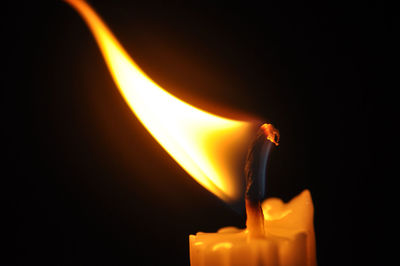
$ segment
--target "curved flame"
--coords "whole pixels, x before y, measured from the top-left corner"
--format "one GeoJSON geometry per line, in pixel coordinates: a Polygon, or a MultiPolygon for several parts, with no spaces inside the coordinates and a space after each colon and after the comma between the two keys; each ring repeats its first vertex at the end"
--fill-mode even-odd
{"type": "Polygon", "coordinates": [[[98,44],[114,80],[118,87],[120,92],[134,113],[145,127],[158,142],[193,178],[210,191],[225,201],[231,202],[241,198],[243,191],[241,178],[241,171],[237,172],[236,166],[238,158],[246,150],[250,133],[253,128],[253,123],[233,120],[217,116],[196,108],[182,101],[165,91],[148,77],[134,62],[102,20],[86,2],[81,0],[65,0],[76,9],[88,25],[98,44]]]}

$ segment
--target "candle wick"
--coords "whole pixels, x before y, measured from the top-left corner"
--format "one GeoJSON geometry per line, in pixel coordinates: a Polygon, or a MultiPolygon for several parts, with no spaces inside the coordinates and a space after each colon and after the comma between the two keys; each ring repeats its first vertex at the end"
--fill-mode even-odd
{"type": "Polygon", "coordinates": [[[261,204],[260,202],[253,202],[249,201],[246,197],[245,203],[246,207],[246,212],[247,216],[246,225],[249,235],[250,238],[259,238],[265,236],[264,220],[264,216],[262,211],[261,204]]]}
{"type": "Polygon", "coordinates": [[[259,129],[248,151],[245,167],[246,185],[245,201],[247,218],[246,225],[250,235],[250,237],[261,237],[265,235],[264,226],[264,218],[261,206],[261,203],[265,196],[266,174],[266,168],[270,152],[274,144],[278,147],[279,135],[279,131],[270,124],[263,124],[259,129]]]}

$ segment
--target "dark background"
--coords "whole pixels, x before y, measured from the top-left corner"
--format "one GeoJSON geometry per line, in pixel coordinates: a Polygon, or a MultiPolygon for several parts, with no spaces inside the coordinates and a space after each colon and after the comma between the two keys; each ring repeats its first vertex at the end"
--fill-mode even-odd
{"type": "MultiPolygon", "coordinates": [[[[117,90],[91,34],[77,13],[61,1],[38,2],[28,1],[8,4],[2,12],[6,63],[1,92],[2,136],[1,235],[0,265],[189,265],[188,235],[201,231],[213,232],[224,226],[244,227],[245,217],[237,213],[199,185],[176,164],[151,137],[132,114],[117,90]]],[[[272,123],[281,131],[281,145],[274,151],[269,167],[267,186],[268,197],[277,196],[287,201],[306,188],[311,191],[315,209],[315,224],[318,261],[320,265],[365,265],[373,262],[374,254],[370,252],[373,245],[374,234],[370,227],[369,211],[374,208],[367,186],[371,183],[374,156],[371,151],[371,137],[377,133],[371,130],[373,91],[379,83],[374,74],[379,70],[382,50],[387,34],[385,11],[383,5],[362,3],[286,4],[246,2],[217,4],[200,1],[193,3],[144,1],[137,3],[113,1],[90,1],[137,63],[160,85],[185,101],[213,112],[233,117],[256,116],[272,123]]]]}

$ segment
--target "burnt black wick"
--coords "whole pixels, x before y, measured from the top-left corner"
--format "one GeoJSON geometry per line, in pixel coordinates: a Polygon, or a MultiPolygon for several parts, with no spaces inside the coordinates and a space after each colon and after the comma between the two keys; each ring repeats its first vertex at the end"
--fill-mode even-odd
{"type": "Polygon", "coordinates": [[[261,203],[265,196],[266,176],[266,168],[270,152],[274,144],[277,146],[279,139],[279,132],[270,124],[263,124],[259,129],[255,138],[249,148],[246,160],[245,168],[246,186],[245,196],[247,217],[247,227],[252,237],[259,237],[264,235],[264,219],[261,207],[261,203]]]}

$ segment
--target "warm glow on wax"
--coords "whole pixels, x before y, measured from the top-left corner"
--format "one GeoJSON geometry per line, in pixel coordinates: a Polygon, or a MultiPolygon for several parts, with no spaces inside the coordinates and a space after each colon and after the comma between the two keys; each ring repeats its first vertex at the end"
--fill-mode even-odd
{"type": "Polygon", "coordinates": [[[248,229],[240,229],[233,227],[228,227],[220,229],[217,233],[204,233],[200,232],[195,235],[190,235],[189,240],[191,266],[199,266],[216,265],[223,266],[246,265],[252,266],[257,265],[291,266],[295,265],[310,266],[317,266],[316,256],[315,235],[313,223],[314,210],[310,192],[305,190],[289,202],[285,203],[281,200],[277,198],[272,198],[265,200],[262,204],[262,210],[264,214],[264,225],[266,229],[264,236],[258,237],[250,237],[248,229]]]}
{"type": "Polygon", "coordinates": [[[217,196],[226,201],[235,201],[243,195],[240,179],[232,161],[247,145],[247,140],[253,126],[250,122],[232,120],[214,115],[196,108],[182,101],[165,91],[148,77],[133,61],[101,19],[85,1],[77,0],[66,0],[79,12],[90,28],[99,46],[114,80],[124,98],[134,113],[145,127],[170,155],[193,177],[202,185],[217,196]]]}

